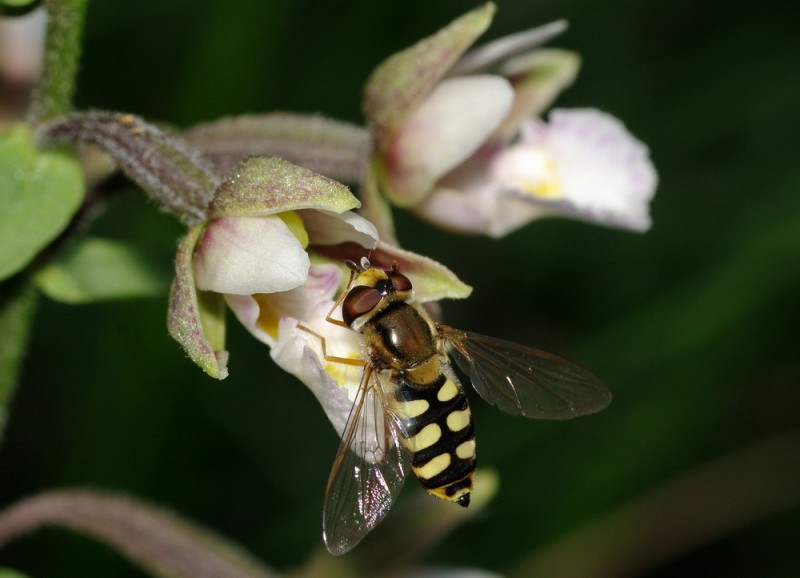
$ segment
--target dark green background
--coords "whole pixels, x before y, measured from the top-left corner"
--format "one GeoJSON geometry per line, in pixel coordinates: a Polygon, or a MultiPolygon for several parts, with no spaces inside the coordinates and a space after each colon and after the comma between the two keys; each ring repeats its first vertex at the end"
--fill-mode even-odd
{"type": "MultiPolygon", "coordinates": [[[[481,518],[463,526],[429,554],[427,562],[508,571],[544,547],[679,476],[756,441],[800,426],[800,352],[798,345],[800,266],[800,80],[800,44],[793,2],[531,1],[502,2],[488,39],[563,17],[571,21],[569,32],[552,44],[581,52],[584,64],[576,84],[559,99],[558,106],[593,106],[617,115],[651,150],[661,181],[652,209],[654,228],[643,236],[559,220],[540,221],[500,241],[448,236],[401,214],[398,232],[406,247],[444,262],[476,289],[469,300],[443,304],[451,324],[554,350],[579,360],[605,378],[616,396],[610,409],[594,417],[554,424],[514,419],[474,402],[481,463],[501,475],[501,491],[481,518]]],[[[191,364],[165,332],[166,298],[157,299],[74,307],[42,301],[7,436],[0,448],[0,504],[50,488],[81,486],[123,491],[170,507],[245,545],[254,554],[280,570],[298,566],[319,546],[322,490],[338,441],[318,405],[298,381],[274,368],[264,347],[230,322],[231,377],[216,383],[191,364]]],[[[438,29],[476,3],[420,0],[392,2],[116,0],[90,3],[77,106],[136,112],[150,119],[186,125],[238,113],[283,110],[321,113],[360,123],[360,93],[367,74],[387,55],[438,29]]],[[[648,571],[647,576],[800,576],[800,512],[795,504],[714,537],[648,571]]],[[[106,547],[62,531],[47,530],[13,544],[0,553],[0,562],[37,576],[142,576],[106,547]]],[[[91,232],[137,243],[162,264],[167,277],[181,227],[131,189],[110,204],[91,232]]],[[[675,503],[668,508],[689,513],[689,521],[670,529],[675,536],[690,534],[707,520],[705,503],[675,503]]],[[[642,539],[641,557],[658,547],[642,539]]],[[[641,518],[641,531],[663,522],[641,518]]],[[[741,494],[742,508],[757,495],[741,494]]],[[[606,535],[609,544],[631,537],[606,535]]],[[[405,494],[421,491],[409,482],[405,494]]]]}

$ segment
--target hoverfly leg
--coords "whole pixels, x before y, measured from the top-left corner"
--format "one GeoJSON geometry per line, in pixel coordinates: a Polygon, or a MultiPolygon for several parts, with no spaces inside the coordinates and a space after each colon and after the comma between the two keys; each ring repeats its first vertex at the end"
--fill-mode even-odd
{"type": "MultiPolygon", "coordinates": [[[[347,286],[334,303],[325,318],[326,321],[341,327],[350,328],[343,320],[333,318],[332,315],[335,310],[339,307],[351,288],[354,280],[358,272],[357,266],[353,261],[348,260],[344,261],[350,270],[350,275],[347,286]]],[[[317,335],[317,334],[310,330],[308,331],[317,335]]]]}
{"type": "Polygon", "coordinates": [[[327,353],[325,337],[321,335],[312,329],[302,324],[298,323],[297,328],[319,339],[322,350],[323,356],[328,362],[337,363],[354,366],[364,366],[368,364],[364,359],[343,358],[345,357],[332,356],[327,353]]]}

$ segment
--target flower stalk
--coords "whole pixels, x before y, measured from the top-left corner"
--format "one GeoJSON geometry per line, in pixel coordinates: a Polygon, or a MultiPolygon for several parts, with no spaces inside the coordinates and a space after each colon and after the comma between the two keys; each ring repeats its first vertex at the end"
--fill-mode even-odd
{"type": "Polygon", "coordinates": [[[29,124],[36,126],[46,121],[67,113],[71,110],[81,52],[81,42],[84,24],[87,0],[45,0],[44,4],[47,10],[48,18],[42,75],[33,92],[26,116],[29,124]]]}
{"type": "Polygon", "coordinates": [[[0,513],[0,546],[20,536],[45,526],[57,525],[87,535],[112,546],[131,561],[155,576],[178,578],[274,578],[279,575],[265,567],[248,553],[224,539],[167,511],[126,496],[82,490],[60,490],[41,494],[18,502],[0,513]]]}

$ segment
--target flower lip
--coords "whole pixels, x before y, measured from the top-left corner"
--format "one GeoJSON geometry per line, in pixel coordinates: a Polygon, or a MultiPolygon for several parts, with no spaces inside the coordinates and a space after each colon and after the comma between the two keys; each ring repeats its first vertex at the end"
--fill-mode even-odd
{"type": "Polygon", "coordinates": [[[528,119],[522,126],[519,138],[512,144],[502,148],[487,149],[486,154],[475,155],[440,182],[432,194],[416,210],[423,218],[458,232],[501,237],[538,218],[559,215],[603,225],[636,231],[645,231],[650,227],[649,204],[655,192],[657,177],[646,146],[633,136],[617,118],[594,109],[556,109],[551,112],[548,123],[537,119],[528,119]]]}

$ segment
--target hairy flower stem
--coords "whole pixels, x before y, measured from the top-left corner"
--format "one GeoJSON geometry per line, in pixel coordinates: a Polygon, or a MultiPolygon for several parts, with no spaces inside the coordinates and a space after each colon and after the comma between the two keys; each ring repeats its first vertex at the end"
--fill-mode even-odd
{"type": "Polygon", "coordinates": [[[71,109],[81,51],[81,44],[87,0],[44,0],[48,15],[42,76],[33,92],[26,116],[27,123],[35,126],[55,117],[65,114],[71,109]]]}
{"type": "Polygon", "coordinates": [[[45,144],[54,144],[60,142],[86,142],[98,146],[112,157],[128,177],[135,182],[165,210],[177,216],[187,224],[195,224],[205,219],[207,208],[221,179],[220,175],[201,153],[190,146],[183,139],[133,115],[100,111],[72,112],[42,126],[37,135],[39,142],[45,144]]]}
{"type": "Polygon", "coordinates": [[[175,578],[276,578],[276,574],[247,553],[226,540],[167,511],[125,496],[80,490],[64,490],[41,494],[18,502],[0,513],[0,546],[25,534],[44,526],[55,525],[64,527],[107,543],[130,560],[155,576],[175,578]]]}

